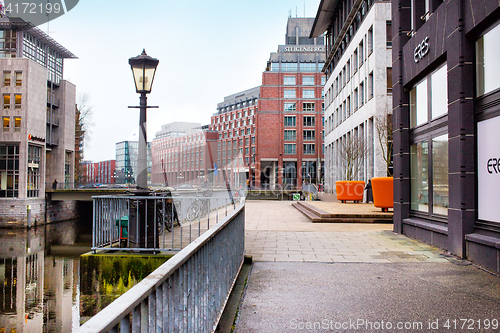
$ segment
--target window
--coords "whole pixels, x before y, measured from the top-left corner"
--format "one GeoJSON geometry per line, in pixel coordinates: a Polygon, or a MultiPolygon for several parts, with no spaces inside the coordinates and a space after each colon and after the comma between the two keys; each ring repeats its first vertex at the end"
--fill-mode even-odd
{"type": "Polygon", "coordinates": [[[306,112],[314,112],[315,108],[315,103],[311,103],[309,102],[307,103],[303,103],[303,111],[306,112]]]}
{"type": "Polygon", "coordinates": [[[412,128],[429,123],[429,119],[433,120],[443,115],[447,114],[447,107],[448,103],[447,96],[447,66],[445,65],[440,68],[426,77],[410,91],[410,124],[412,128]],[[428,102],[429,93],[431,101],[430,106],[428,102]]]}
{"type": "Polygon", "coordinates": [[[14,130],[16,131],[20,131],[21,129],[21,117],[14,117],[14,130]]]}
{"type": "MultiPolygon", "coordinates": [[[[284,119],[284,126],[287,127],[295,127],[296,125],[296,117],[294,116],[285,116],[284,119]]],[[[255,141],[254,138],[253,136],[253,141],[255,141]]]]}
{"type": "Polygon", "coordinates": [[[27,197],[38,197],[41,183],[40,179],[40,172],[41,156],[42,148],[38,146],[28,145],[28,162],[27,185],[27,197]]]}
{"type": "Polygon", "coordinates": [[[271,71],[279,71],[279,63],[273,62],[271,64],[271,71]]]}
{"type": "Polygon", "coordinates": [[[3,131],[9,131],[10,125],[10,117],[3,117],[3,131]]]}
{"type": "Polygon", "coordinates": [[[296,144],[284,144],[284,154],[289,155],[291,155],[296,154],[296,144]]]}
{"type": "Polygon", "coordinates": [[[303,126],[306,127],[314,127],[315,125],[315,117],[313,116],[304,116],[303,119],[303,126]]]}
{"type": "Polygon", "coordinates": [[[300,63],[300,70],[303,71],[308,72],[312,72],[316,71],[316,63],[300,63]]]}
{"type": "Polygon", "coordinates": [[[296,130],[285,130],[284,133],[284,140],[287,141],[296,141],[296,130]]]}
{"type": "Polygon", "coordinates": [[[304,144],[303,147],[303,154],[308,155],[316,154],[315,153],[315,144],[304,144]]]}
{"type": "Polygon", "coordinates": [[[303,98],[315,98],[315,94],[313,93],[315,93],[314,89],[304,89],[303,92],[303,98]]]}
{"type": "Polygon", "coordinates": [[[364,46],[363,41],[361,41],[358,48],[359,50],[359,65],[360,67],[363,63],[364,59],[364,46]]]}
{"type": "Polygon", "coordinates": [[[314,80],[314,76],[303,76],[303,85],[313,85],[315,84],[314,80]]]}
{"type": "Polygon", "coordinates": [[[2,85],[6,86],[10,86],[11,82],[11,72],[9,71],[4,71],[3,74],[3,78],[4,84],[2,85]]]}
{"type": "Polygon", "coordinates": [[[287,71],[296,72],[297,70],[297,63],[281,63],[281,70],[283,71],[287,71]]]}
{"type": "Polygon", "coordinates": [[[10,109],[10,94],[5,94],[4,93],[3,98],[4,109],[10,109]]]}
{"type": "Polygon", "coordinates": [[[361,82],[359,88],[359,103],[360,107],[364,105],[364,82],[361,82]]]}
{"type": "Polygon", "coordinates": [[[368,99],[369,99],[373,98],[374,94],[374,83],[373,72],[371,72],[368,77],[368,99]]]}
{"type": "Polygon", "coordinates": [[[284,110],[287,111],[296,111],[296,103],[284,103],[284,110]]]}
{"type": "Polygon", "coordinates": [[[367,40],[367,50],[368,56],[373,50],[373,26],[371,26],[368,31],[367,40]]]}
{"type": "Polygon", "coordinates": [[[314,141],[315,139],[315,131],[313,130],[304,130],[303,133],[303,140],[306,141],[314,141]]]}
{"type": "Polygon", "coordinates": [[[481,96],[500,88],[500,64],[498,60],[499,45],[498,41],[500,40],[500,25],[499,24],[476,41],[476,82],[477,96],[481,96]]]}
{"type": "Polygon", "coordinates": [[[16,75],[15,79],[16,77],[16,81],[15,83],[17,87],[23,86],[22,85],[22,72],[16,72],[15,75],[16,75]]]}
{"type": "Polygon", "coordinates": [[[18,197],[19,173],[19,145],[0,145],[0,197],[18,197]]]}
{"type": "Polygon", "coordinates": [[[296,97],[296,93],[295,89],[284,89],[284,98],[294,98],[296,97]]]}
{"type": "Polygon", "coordinates": [[[387,47],[392,47],[392,22],[390,21],[386,21],[386,35],[387,47]]]}
{"type": "Polygon", "coordinates": [[[358,66],[358,55],[357,48],[353,53],[352,60],[353,72],[354,74],[357,70],[358,66]]]}
{"type": "Polygon", "coordinates": [[[355,112],[358,108],[358,89],[356,89],[358,88],[354,89],[353,102],[354,105],[353,108],[355,112]]]}
{"type": "Polygon", "coordinates": [[[287,75],[288,76],[284,76],[284,85],[295,85],[296,83],[296,81],[295,76],[287,75]]]}
{"type": "Polygon", "coordinates": [[[297,167],[296,162],[283,162],[284,172],[283,178],[284,177],[283,181],[285,188],[292,189],[297,185],[297,167]]]}
{"type": "Polygon", "coordinates": [[[321,78],[321,84],[323,87],[326,83],[326,77],[322,75],[321,78]]]}
{"type": "Polygon", "coordinates": [[[392,68],[388,67],[387,70],[387,93],[392,93],[392,68]]]}

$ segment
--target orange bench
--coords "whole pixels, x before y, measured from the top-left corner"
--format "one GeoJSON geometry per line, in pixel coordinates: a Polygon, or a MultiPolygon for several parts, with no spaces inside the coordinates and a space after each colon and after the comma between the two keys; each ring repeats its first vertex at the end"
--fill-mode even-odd
{"type": "Polygon", "coordinates": [[[349,201],[359,202],[363,200],[363,196],[365,187],[365,181],[336,181],[336,187],[337,199],[343,203],[349,201]]]}
{"type": "Polygon", "coordinates": [[[371,179],[372,189],[373,192],[374,206],[382,209],[383,212],[388,211],[389,208],[393,208],[393,177],[377,177],[371,179]]]}

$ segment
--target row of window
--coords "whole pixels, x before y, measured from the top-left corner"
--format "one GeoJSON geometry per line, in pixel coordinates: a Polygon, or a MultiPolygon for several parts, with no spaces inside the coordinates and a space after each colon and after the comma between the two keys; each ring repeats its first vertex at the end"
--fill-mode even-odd
{"type": "MultiPolygon", "coordinates": [[[[296,130],[284,130],[284,140],[287,141],[296,141],[296,130]]],[[[303,130],[303,140],[306,141],[315,141],[315,131],[313,130],[303,130]]]]}
{"type": "MultiPolygon", "coordinates": [[[[296,85],[296,76],[294,75],[285,75],[283,79],[283,84],[286,85],[296,85]]],[[[315,77],[313,76],[306,75],[302,76],[302,85],[315,85],[315,77]]],[[[323,87],[326,81],[326,78],[323,74],[321,77],[321,84],[323,87]]]]}
{"type": "Polygon", "coordinates": [[[252,133],[255,133],[255,127],[251,127],[253,128],[248,127],[245,132],[245,128],[237,129],[236,129],[232,131],[230,130],[226,132],[220,133],[219,134],[219,139],[234,137],[236,137],[239,135],[243,136],[244,135],[248,135],[252,133]]]}
{"type": "MultiPolygon", "coordinates": [[[[243,148],[238,148],[240,149],[235,148],[234,149],[230,149],[218,151],[218,156],[219,158],[222,152],[222,157],[225,158],[226,156],[226,150],[227,152],[227,157],[230,157],[232,152],[233,155],[232,156],[235,157],[240,156],[238,155],[243,155],[243,148]]],[[[245,155],[247,155],[248,156],[250,152],[250,147],[245,147],[244,150],[245,155]]],[[[255,146],[252,146],[251,149],[252,154],[255,154],[256,149],[255,146]]]]}
{"type": "Polygon", "coordinates": [[[21,117],[17,116],[12,117],[6,116],[2,116],[3,131],[9,131],[13,124],[13,126],[15,131],[20,131],[21,129],[21,117]]]}
{"type": "MultiPolygon", "coordinates": [[[[222,146],[223,150],[227,146],[228,148],[240,146],[243,146],[243,140],[241,137],[237,142],[235,138],[232,142],[231,140],[227,141],[222,141],[222,146]]],[[[245,140],[245,145],[248,146],[250,141],[249,137],[246,137],[245,140]]],[[[252,135],[251,140],[252,145],[255,144],[255,136],[253,136],[252,135]]],[[[221,147],[221,142],[218,142],[218,149],[222,148],[221,147]]]]}
{"type": "MultiPolygon", "coordinates": [[[[241,108],[248,107],[253,105],[257,105],[257,98],[253,98],[255,99],[240,102],[224,107],[219,108],[218,110],[220,113],[224,113],[230,111],[236,110],[241,108]]],[[[239,114],[238,112],[238,119],[241,115],[240,112],[239,114]]],[[[246,113],[246,111],[242,111],[245,113],[246,113]]],[[[242,116],[245,117],[245,115],[242,116]]]]}
{"type": "Polygon", "coordinates": [[[3,86],[5,87],[9,87],[12,85],[17,87],[21,87],[22,85],[22,71],[15,71],[13,77],[11,71],[4,71],[3,74],[3,86]]]}
{"type": "MultiPolygon", "coordinates": [[[[316,98],[315,93],[315,89],[303,89],[302,92],[302,97],[303,99],[307,99],[316,98]]],[[[296,98],[296,89],[284,89],[284,93],[283,97],[286,98],[296,98]]]]}
{"type": "Polygon", "coordinates": [[[219,123],[236,119],[245,118],[245,117],[253,115],[257,110],[258,109],[249,109],[247,113],[247,110],[240,111],[236,113],[232,113],[214,117],[212,119],[212,123],[219,123]]]}
{"type": "MultiPolygon", "coordinates": [[[[3,108],[6,109],[10,109],[11,107],[11,100],[12,102],[11,94],[3,94],[3,108]]],[[[20,109],[22,105],[22,94],[14,94],[14,108],[16,109],[20,109]]]]}
{"type": "MultiPolygon", "coordinates": [[[[285,144],[284,145],[284,154],[287,155],[294,155],[297,153],[296,150],[296,144],[294,143],[287,143],[285,144]]],[[[303,154],[306,155],[314,155],[315,153],[315,144],[311,144],[307,143],[309,144],[303,144],[303,154]]]]}
{"type": "Polygon", "coordinates": [[[214,126],[214,129],[218,131],[222,130],[226,130],[234,128],[252,125],[254,119],[250,118],[245,119],[243,120],[231,122],[214,126]]]}
{"type": "MultiPolygon", "coordinates": [[[[296,116],[284,116],[284,126],[287,127],[295,127],[296,125],[296,116]]],[[[315,116],[303,116],[303,126],[306,127],[314,127],[315,125],[315,116]]]]}
{"type": "Polygon", "coordinates": [[[270,70],[272,71],[276,71],[299,72],[297,71],[306,72],[320,72],[323,67],[324,63],[322,62],[317,63],[307,62],[302,63],[292,62],[272,62],[270,70]]]}

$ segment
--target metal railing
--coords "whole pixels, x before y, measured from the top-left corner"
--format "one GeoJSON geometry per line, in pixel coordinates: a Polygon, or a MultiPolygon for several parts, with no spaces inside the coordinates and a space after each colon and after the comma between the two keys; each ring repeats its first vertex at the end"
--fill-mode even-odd
{"type": "Polygon", "coordinates": [[[93,236],[92,251],[132,251],[139,252],[144,251],[155,252],[179,250],[208,230],[211,226],[236,209],[236,201],[225,191],[214,191],[207,194],[203,192],[192,193],[192,196],[173,196],[164,192],[152,192],[147,196],[121,195],[99,196],[93,197],[93,236]]]}
{"type": "Polygon", "coordinates": [[[113,302],[79,328],[78,332],[180,332],[193,333],[214,332],[243,262],[244,256],[244,199],[238,206],[217,224],[174,256],[143,280],[113,302]]]}

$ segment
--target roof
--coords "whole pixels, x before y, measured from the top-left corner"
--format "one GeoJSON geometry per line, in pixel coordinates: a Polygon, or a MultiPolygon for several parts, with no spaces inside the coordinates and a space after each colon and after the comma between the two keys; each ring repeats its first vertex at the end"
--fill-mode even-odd
{"type": "Polygon", "coordinates": [[[310,34],[309,38],[316,38],[318,37],[327,30],[331,22],[337,6],[339,1],[337,0],[321,0],[318,9],[310,34]]]}
{"type": "Polygon", "coordinates": [[[40,29],[35,26],[29,22],[24,21],[20,18],[12,17],[14,18],[5,18],[0,20],[0,27],[8,27],[6,28],[14,27],[28,32],[38,39],[42,41],[48,45],[53,49],[59,53],[63,58],[68,58],[77,59],[77,56],[72,53],[40,29]]]}

